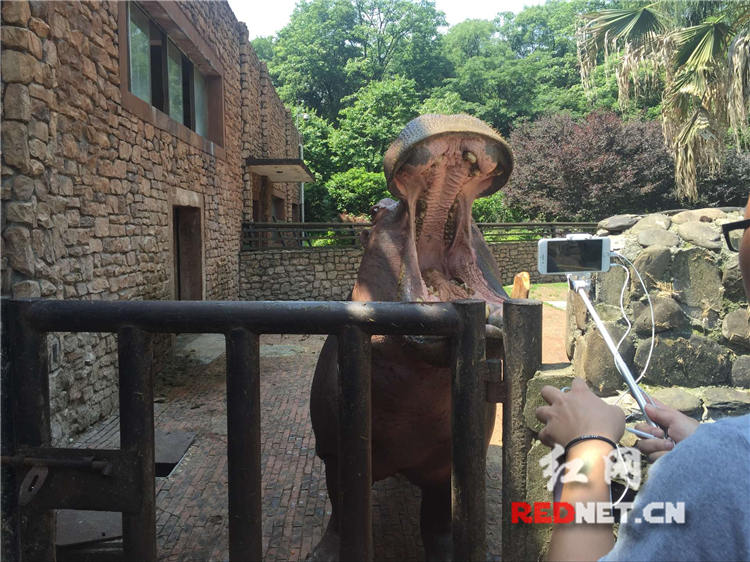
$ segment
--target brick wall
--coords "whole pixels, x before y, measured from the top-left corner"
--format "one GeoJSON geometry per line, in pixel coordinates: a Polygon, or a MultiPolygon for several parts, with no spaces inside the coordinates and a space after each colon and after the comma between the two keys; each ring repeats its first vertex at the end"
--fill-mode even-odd
{"type": "MultiPolygon", "coordinates": [[[[240,300],[345,300],[353,286],[362,256],[362,249],[320,249],[316,250],[279,250],[245,251],[240,254],[240,300]]],[[[533,283],[558,281],[565,280],[559,276],[540,276],[537,271],[537,243],[533,241],[489,245],[502,273],[502,284],[507,285],[512,284],[514,275],[521,271],[529,271],[533,283]]]]}
{"type": "MultiPolygon", "coordinates": [[[[165,126],[166,116],[146,105],[146,115],[126,103],[130,94],[121,88],[123,71],[121,48],[124,5],[118,2],[2,2],[2,295],[62,299],[175,299],[173,243],[173,204],[201,208],[203,294],[206,299],[237,299],[239,292],[239,253],[242,216],[252,212],[245,192],[258,178],[244,171],[246,156],[281,158],[295,156],[298,142],[291,118],[271,86],[264,66],[251,51],[245,25],[238,23],[227,2],[190,2],[150,4],[150,10],[179,12],[177,19],[191,26],[223,76],[223,143],[214,145],[174,122],[165,126]]],[[[51,334],[50,341],[53,434],[56,440],[81,430],[117,408],[116,347],[115,337],[86,334],[51,334]]],[[[295,195],[297,186],[282,186],[295,195]]]]}

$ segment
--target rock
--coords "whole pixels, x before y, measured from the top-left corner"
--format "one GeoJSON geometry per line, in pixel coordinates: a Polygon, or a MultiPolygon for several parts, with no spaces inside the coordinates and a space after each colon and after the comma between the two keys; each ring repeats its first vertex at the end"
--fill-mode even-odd
{"type": "Polygon", "coordinates": [[[31,102],[28,87],[22,84],[13,83],[8,85],[5,91],[3,102],[4,119],[10,119],[24,121],[29,121],[31,118],[31,102]]]}
{"type": "Polygon", "coordinates": [[[750,390],[715,387],[703,389],[701,393],[701,397],[708,411],[708,416],[715,419],[721,417],[741,415],[750,412],[750,390]]]}
{"type": "Polygon", "coordinates": [[[736,358],[732,366],[731,379],[732,386],[750,388],[750,355],[741,355],[736,358]]]}
{"type": "MultiPolygon", "coordinates": [[[[663,283],[668,283],[672,280],[670,270],[672,257],[669,248],[661,246],[655,245],[647,248],[642,251],[633,262],[634,266],[640,273],[649,291],[653,290],[663,283]]],[[[634,297],[642,295],[643,291],[639,281],[634,274],[631,283],[631,290],[634,297]]]]}
{"type": "Polygon", "coordinates": [[[31,16],[31,13],[28,1],[24,0],[7,0],[2,2],[2,21],[4,25],[13,25],[26,26],[28,21],[31,16]]]}
{"type": "Polygon", "coordinates": [[[538,420],[535,415],[536,408],[546,404],[540,393],[542,387],[548,385],[558,388],[570,387],[574,377],[571,367],[564,369],[537,373],[527,384],[526,395],[526,401],[523,414],[527,427],[537,434],[545,425],[538,420]]]}
{"type": "Polygon", "coordinates": [[[746,348],[750,349],[750,313],[747,308],[742,308],[730,312],[724,319],[722,326],[722,336],[731,343],[740,345],[746,348]]]}
{"type": "Polygon", "coordinates": [[[29,230],[25,227],[19,226],[8,226],[3,232],[3,237],[5,241],[4,251],[4,255],[9,261],[10,267],[18,272],[26,275],[33,276],[35,271],[35,265],[34,256],[31,247],[31,238],[29,230]]]}
{"type": "Polygon", "coordinates": [[[2,141],[3,160],[7,165],[15,167],[24,172],[30,172],[30,156],[28,142],[28,133],[26,125],[15,121],[3,122],[2,141]]]}
{"type": "Polygon", "coordinates": [[[680,239],[676,234],[662,228],[649,228],[638,233],[638,243],[645,247],[656,246],[675,246],[679,244],[680,239]]]}
{"type": "Polygon", "coordinates": [[[25,224],[32,226],[36,226],[36,202],[30,202],[10,201],[5,208],[5,219],[9,222],[13,222],[25,224]]]}
{"type": "Polygon", "coordinates": [[[693,418],[700,419],[703,411],[700,399],[692,394],[678,387],[673,387],[669,388],[660,388],[649,393],[651,397],[693,418]]]}
{"type": "MultiPolygon", "coordinates": [[[[597,303],[604,303],[613,306],[619,306],[621,292],[626,279],[626,273],[624,269],[618,267],[612,268],[609,272],[597,275],[596,280],[596,299],[597,303]]],[[[628,295],[626,290],[625,299],[626,304],[628,295]]]]}
{"type": "Polygon", "coordinates": [[[722,287],[719,269],[715,255],[701,248],[690,248],[677,251],[673,260],[672,270],[674,279],[673,288],[679,295],[679,300],[686,305],[688,315],[701,324],[705,328],[712,329],[718,325],[719,312],[722,305],[722,287]]]}
{"type": "MultiPolygon", "coordinates": [[[[577,342],[574,360],[576,367],[576,373],[587,381],[595,393],[604,396],[611,395],[623,388],[624,382],[615,366],[613,357],[598,330],[592,328],[577,342]]],[[[620,346],[619,351],[624,361],[628,364],[632,364],[634,353],[634,346],[630,339],[626,338],[620,346]]],[[[613,340],[616,344],[625,332],[625,328],[614,322],[603,322],[613,340]]]]}
{"type": "Polygon", "coordinates": [[[38,62],[33,56],[23,52],[11,50],[3,50],[1,57],[2,75],[3,81],[9,83],[13,82],[27,84],[33,81],[40,73],[40,67],[38,62]]]}
{"type": "MultiPolygon", "coordinates": [[[[676,331],[686,330],[690,328],[690,322],[680,306],[673,298],[665,296],[654,296],[652,300],[654,315],[655,332],[658,333],[671,330],[676,331]]],[[[634,324],[634,329],[639,335],[650,336],[652,327],[652,323],[651,314],[647,303],[643,303],[639,302],[637,307],[634,306],[634,313],[637,308],[636,320],[634,324]]]]}
{"type": "Polygon", "coordinates": [[[622,232],[637,223],[640,218],[640,215],[625,214],[626,215],[616,215],[603,220],[598,223],[598,228],[606,230],[612,233],[622,232]]]}
{"type": "Polygon", "coordinates": [[[692,221],[678,225],[678,234],[685,240],[691,242],[698,246],[712,250],[720,250],[722,246],[721,235],[720,229],[706,223],[692,221]]]}
{"type": "Polygon", "coordinates": [[[13,192],[17,200],[30,200],[34,192],[34,180],[26,176],[18,175],[13,178],[12,183],[13,192]]]}
{"type": "MultiPolygon", "coordinates": [[[[649,366],[644,378],[645,382],[659,386],[680,386],[691,387],[722,384],[728,384],[731,370],[727,349],[717,343],[702,336],[693,334],[690,338],[666,338],[657,336],[649,366]]],[[[639,369],[643,369],[649,352],[651,337],[640,342],[634,360],[639,369]]]]}
{"type": "Polygon", "coordinates": [[[630,232],[633,234],[637,234],[654,228],[660,228],[664,230],[668,229],[671,224],[671,219],[667,215],[655,213],[646,216],[640,220],[632,227],[630,232]]]}
{"type": "Polygon", "coordinates": [[[35,281],[27,280],[13,284],[13,298],[19,299],[22,298],[41,298],[40,284],[35,281]]]}
{"type": "Polygon", "coordinates": [[[725,264],[722,275],[722,285],[724,289],[724,297],[733,301],[746,302],[747,298],[744,291],[744,286],[741,272],[739,267],[737,254],[732,253],[725,264]]]}
{"type": "Polygon", "coordinates": [[[711,222],[717,219],[724,218],[727,214],[723,211],[715,208],[706,208],[704,209],[683,211],[672,216],[673,223],[677,224],[681,224],[689,222],[711,222]]]}

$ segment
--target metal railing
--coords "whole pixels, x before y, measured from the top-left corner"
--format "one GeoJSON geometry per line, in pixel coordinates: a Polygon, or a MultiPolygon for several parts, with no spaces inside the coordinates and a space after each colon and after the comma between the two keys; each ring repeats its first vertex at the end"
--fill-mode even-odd
{"type": "MultiPolygon", "coordinates": [[[[372,227],[372,223],[266,223],[242,222],[242,250],[288,249],[308,249],[334,247],[339,248],[362,248],[360,237],[362,232],[372,227]]],[[[551,223],[477,223],[487,243],[493,244],[520,241],[532,241],[547,237],[557,237],[574,232],[585,232],[592,233],[596,231],[597,223],[555,222],[551,223]]]]}
{"type": "MultiPolygon", "coordinates": [[[[113,301],[3,300],[3,484],[3,511],[11,525],[2,544],[16,546],[7,556],[12,560],[55,560],[53,508],[122,511],[124,556],[125,560],[156,560],[153,379],[151,372],[151,333],[220,333],[226,335],[227,437],[230,561],[262,559],[260,372],[259,335],[265,333],[338,335],[341,396],[339,449],[342,520],[341,560],[372,560],[371,497],[371,404],[370,359],[372,334],[436,335],[448,337],[452,348],[452,519],[454,560],[485,560],[485,412],[484,401],[503,402],[503,511],[509,515],[511,498],[519,499],[525,472],[510,469],[526,458],[522,410],[526,382],[541,364],[541,302],[508,301],[504,305],[504,367],[503,382],[491,381],[486,373],[500,374],[500,359],[485,362],[485,304],[482,300],[445,303],[113,301]],[[119,450],[51,448],[49,384],[46,336],[47,332],[104,332],[118,334],[120,446],[119,450]]],[[[511,554],[523,545],[509,525],[503,547],[511,554]]]]}

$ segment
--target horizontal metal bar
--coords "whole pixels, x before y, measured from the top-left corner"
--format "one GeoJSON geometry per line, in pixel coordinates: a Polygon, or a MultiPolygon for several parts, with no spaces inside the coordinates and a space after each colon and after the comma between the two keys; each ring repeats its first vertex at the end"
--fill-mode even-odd
{"type": "Polygon", "coordinates": [[[356,325],[368,334],[439,335],[453,335],[458,325],[458,317],[451,303],[344,302],[338,301],[256,301],[250,302],[228,301],[112,301],[34,300],[25,311],[25,320],[37,330],[45,332],[114,332],[124,326],[134,326],[150,332],[165,333],[226,333],[233,328],[244,327],[255,333],[322,334],[335,334],[345,325],[356,325]]]}
{"type": "MultiPolygon", "coordinates": [[[[77,449],[36,447],[19,449],[16,454],[22,457],[43,458],[49,460],[58,459],[63,464],[74,464],[77,458],[82,462],[92,458],[109,463],[111,470],[107,475],[82,467],[60,466],[53,462],[48,463],[49,472],[46,479],[34,496],[30,505],[39,510],[52,509],[74,509],[133,512],[137,510],[141,503],[141,489],[137,485],[138,462],[136,455],[118,450],[100,449],[77,449]]],[[[17,481],[21,483],[28,467],[16,468],[18,476],[17,481]]]]}

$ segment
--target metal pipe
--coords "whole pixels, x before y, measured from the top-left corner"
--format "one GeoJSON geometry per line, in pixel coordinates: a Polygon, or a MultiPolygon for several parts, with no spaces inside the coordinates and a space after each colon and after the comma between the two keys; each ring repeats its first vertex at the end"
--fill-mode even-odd
{"type": "Polygon", "coordinates": [[[458,317],[451,303],[342,302],[295,301],[291,302],[169,301],[38,301],[28,301],[25,316],[31,326],[40,331],[91,332],[114,332],[125,326],[136,326],[145,331],[160,333],[224,333],[233,327],[244,327],[256,333],[330,334],[338,332],[342,325],[356,325],[370,334],[439,335],[453,335],[458,325],[458,317]]]}
{"type": "Polygon", "coordinates": [[[461,321],[461,329],[454,339],[454,363],[452,377],[452,397],[451,420],[452,442],[451,465],[453,560],[486,561],[485,494],[486,446],[486,419],[485,382],[480,376],[480,365],[485,353],[484,327],[485,323],[485,302],[476,300],[466,300],[453,302],[461,321]]]}
{"type": "Polygon", "coordinates": [[[156,561],[155,474],[155,451],[153,393],[153,383],[151,371],[151,345],[150,336],[144,331],[131,327],[124,327],[118,331],[120,431],[121,449],[138,457],[139,478],[134,492],[142,495],[139,509],[135,512],[123,512],[122,517],[124,558],[128,560],[156,561]]]}
{"type": "Polygon", "coordinates": [[[339,387],[339,458],[340,538],[340,560],[373,561],[371,501],[372,471],[371,464],[371,351],[370,335],[356,326],[347,326],[338,333],[339,387]]]}
{"type": "Polygon", "coordinates": [[[259,339],[257,335],[243,329],[235,329],[229,333],[226,340],[227,360],[227,437],[229,521],[229,559],[233,561],[262,560],[261,437],[259,339]]]}

